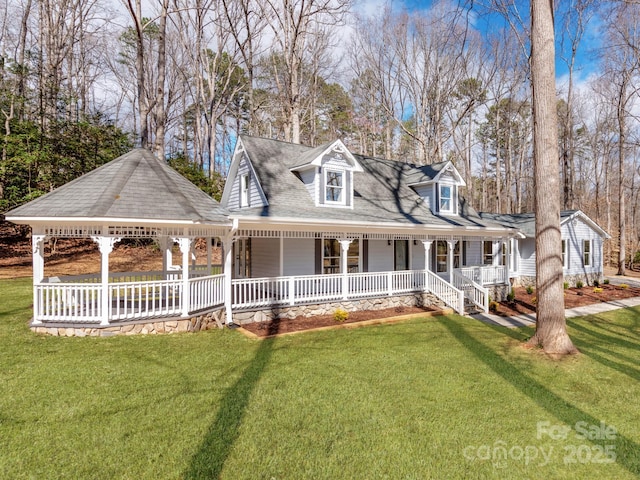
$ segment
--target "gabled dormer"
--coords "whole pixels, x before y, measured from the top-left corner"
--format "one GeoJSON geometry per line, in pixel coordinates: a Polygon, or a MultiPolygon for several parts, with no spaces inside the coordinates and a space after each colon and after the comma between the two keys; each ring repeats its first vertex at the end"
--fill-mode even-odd
{"type": "Polygon", "coordinates": [[[459,188],[467,186],[452,162],[448,161],[421,167],[420,166],[419,173],[413,175],[409,184],[423,200],[426,205],[434,214],[443,215],[455,216],[459,214],[459,188]]]}
{"type": "Polygon", "coordinates": [[[305,152],[297,163],[289,169],[292,173],[296,174],[305,185],[316,206],[335,208],[353,208],[354,188],[354,173],[363,171],[361,166],[340,140],[305,152]]]}
{"type": "Polygon", "coordinates": [[[244,209],[255,207],[264,207],[268,206],[268,202],[257,175],[253,166],[246,152],[241,139],[238,139],[229,170],[228,179],[224,189],[221,201],[222,205],[231,210],[244,209]]]}

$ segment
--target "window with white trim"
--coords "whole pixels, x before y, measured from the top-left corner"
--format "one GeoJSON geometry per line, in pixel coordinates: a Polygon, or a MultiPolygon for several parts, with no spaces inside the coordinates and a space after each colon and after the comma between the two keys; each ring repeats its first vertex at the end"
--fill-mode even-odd
{"type": "Polygon", "coordinates": [[[448,268],[447,261],[448,245],[446,241],[438,240],[436,243],[436,272],[441,273],[447,272],[448,268]]]}
{"type": "Polygon", "coordinates": [[[588,240],[583,240],[583,262],[584,266],[591,266],[592,259],[591,256],[591,241],[590,239],[588,240]]]}
{"type": "Polygon", "coordinates": [[[345,203],[344,184],[344,178],[345,172],[337,170],[325,169],[325,199],[327,203],[336,203],[343,204],[345,203]]]}
{"type": "Polygon", "coordinates": [[[486,265],[492,265],[493,263],[493,242],[491,241],[483,241],[483,264],[486,265]]]}
{"type": "Polygon", "coordinates": [[[439,187],[439,206],[440,212],[445,213],[453,213],[453,191],[454,187],[450,185],[440,184],[439,187]]]}
{"type": "MultiPolygon", "coordinates": [[[[341,245],[338,239],[324,239],[323,244],[323,255],[322,262],[324,274],[336,274],[341,273],[341,266],[340,262],[341,250],[341,245]]],[[[348,273],[356,273],[360,271],[360,241],[356,239],[349,244],[347,252],[347,267],[348,273]]]]}
{"type": "Polygon", "coordinates": [[[249,174],[247,173],[241,176],[240,181],[240,207],[249,207],[249,174]]]}

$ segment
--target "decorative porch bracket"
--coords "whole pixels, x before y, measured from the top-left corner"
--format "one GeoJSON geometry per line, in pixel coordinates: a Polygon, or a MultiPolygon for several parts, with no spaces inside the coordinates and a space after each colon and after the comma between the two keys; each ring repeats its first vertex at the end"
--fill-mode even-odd
{"type": "Polygon", "coordinates": [[[44,278],[44,243],[47,237],[43,234],[32,234],[32,248],[33,270],[33,307],[34,311],[33,324],[39,326],[42,322],[38,319],[41,313],[39,308],[38,297],[36,286],[37,284],[41,283],[44,278]]]}
{"type": "Polygon", "coordinates": [[[348,277],[348,250],[350,245],[353,240],[339,240],[341,247],[341,258],[340,256],[342,279],[342,296],[345,301],[348,297],[349,282],[348,277]]]}
{"type": "Polygon", "coordinates": [[[101,325],[109,325],[109,322],[111,310],[111,299],[109,295],[109,256],[113,249],[114,244],[122,239],[118,237],[97,236],[91,236],[92,240],[97,243],[101,254],[101,325]]]}

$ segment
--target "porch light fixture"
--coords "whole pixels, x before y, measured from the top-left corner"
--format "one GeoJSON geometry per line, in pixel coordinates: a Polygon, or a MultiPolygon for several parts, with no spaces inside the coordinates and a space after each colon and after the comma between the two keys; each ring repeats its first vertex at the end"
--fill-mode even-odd
{"type": "Polygon", "coordinates": [[[391,246],[391,239],[388,239],[388,244],[387,242],[388,246],[391,246]]]}

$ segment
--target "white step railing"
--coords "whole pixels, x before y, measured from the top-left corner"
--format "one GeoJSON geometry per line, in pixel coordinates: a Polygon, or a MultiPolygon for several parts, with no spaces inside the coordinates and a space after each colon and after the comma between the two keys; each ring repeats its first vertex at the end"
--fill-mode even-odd
{"type": "Polygon", "coordinates": [[[455,287],[464,292],[465,297],[471,301],[475,305],[482,309],[486,314],[489,309],[489,295],[488,290],[459,272],[454,270],[452,276],[452,283],[455,287]]]}
{"type": "Polygon", "coordinates": [[[464,293],[429,270],[425,270],[425,290],[431,292],[459,314],[464,315],[464,293]]]}
{"type": "Polygon", "coordinates": [[[484,266],[475,266],[463,267],[459,269],[455,269],[462,275],[482,286],[487,285],[499,285],[508,283],[507,273],[507,269],[505,266],[497,265],[488,265],[484,266]]]}

